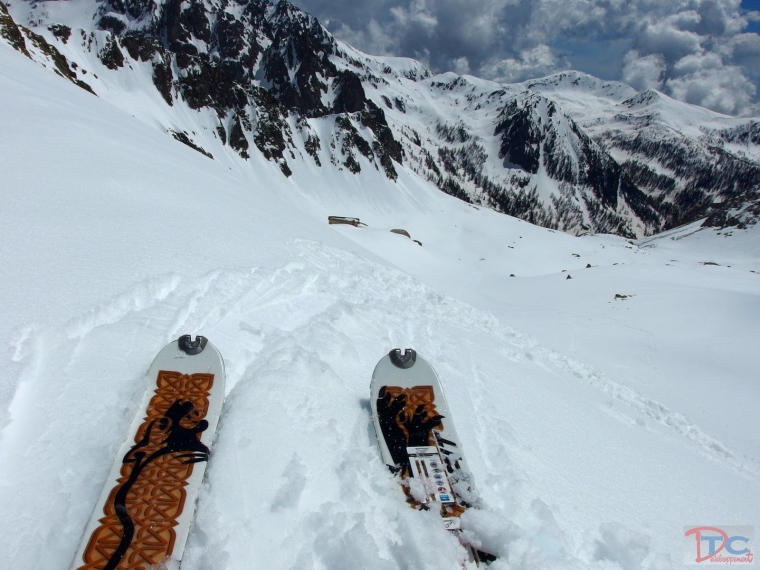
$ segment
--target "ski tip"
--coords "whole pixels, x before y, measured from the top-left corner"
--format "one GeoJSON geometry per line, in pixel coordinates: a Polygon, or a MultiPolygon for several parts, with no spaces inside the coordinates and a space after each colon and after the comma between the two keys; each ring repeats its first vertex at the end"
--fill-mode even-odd
{"type": "Polygon", "coordinates": [[[187,355],[195,355],[201,353],[205,348],[208,341],[206,337],[199,335],[198,334],[193,342],[191,335],[181,335],[177,341],[180,350],[184,351],[187,355]]]}
{"type": "Polygon", "coordinates": [[[392,364],[398,368],[405,369],[411,368],[416,363],[416,351],[410,348],[405,349],[403,355],[400,348],[390,350],[389,355],[392,364]]]}

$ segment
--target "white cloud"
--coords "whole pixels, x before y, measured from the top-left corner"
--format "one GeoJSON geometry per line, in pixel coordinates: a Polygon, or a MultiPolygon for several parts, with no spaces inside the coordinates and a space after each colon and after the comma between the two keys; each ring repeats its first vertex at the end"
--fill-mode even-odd
{"type": "Polygon", "coordinates": [[[412,0],[408,8],[400,6],[394,6],[389,10],[398,25],[405,28],[415,25],[420,25],[430,33],[439,23],[436,17],[427,7],[425,0],[412,0]]]}
{"type": "Polygon", "coordinates": [[[531,78],[550,74],[566,67],[555,55],[550,47],[545,45],[541,45],[523,52],[516,58],[493,59],[482,66],[481,71],[487,77],[499,82],[506,83],[517,82],[531,78]]]}
{"type": "Polygon", "coordinates": [[[663,82],[666,69],[665,59],[660,55],[654,53],[641,58],[636,50],[632,50],[625,55],[622,80],[640,91],[651,89],[661,89],[663,82]]]}
{"type": "Polygon", "coordinates": [[[746,113],[751,108],[755,87],[748,77],[760,75],[760,35],[743,33],[750,21],[760,21],[760,13],[740,11],[741,0],[477,0],[294,0],[321,19],[330,18],[329,28],[341,39],[369,53],[401,55],[420,59],[435,72],[449,71],[464,72],[506,82],[542,76],[572,66],[591,73],[598,71],[611,79],[622,79],[638,89],[661,88],[674,97],[706,105],[721,112],[746,113]],[[701,81],[717,90],[709,96],[697,85],[701,81]],[[591,44],[598,52],[588,52],[591,44]]]}
{"type": "Polygon", "coordinates": [[[672,74],[678,77],[693,74],[700,71],[718,69],[723,67],[723,59],[716,53],[702,52],[688,55],[675,62],[672,74]]]}
{"type": "Polygon", "coordinates": [[[461,57],[453,60],[452,72],[453,71],[459,75],[465,75],[470,73],[470,68],[469,63],[466,57],[461,57]]]}
{"type": "Polygon", "coordinates": [[[741,70],[731,65],[718,68],[708,68],[675,78],[671,78],[666,81],[665,87],[668,94],[677,99],[728,114],[740,114],[750,107],[756,91],[754,84],[742,74],[741,70]]]}
{"type": "Polygon", "coordinates": [[[349,45],[358,47],[369,53],[377,55],[398,55],[396,50],[397,46],[397,40],[388,34],[385,27],[380,24],[375,20],[370,20],[365,29],[355,30],[344,23],[337,29],[332,31],[336,36],[349,45]]]}
{"type": "Polygon", "coordinates": [[[760,75],[760,35],[753,33],[744,33],[735,36],[723,46],[723,52],[726,58],[734,64],[746,70],[751,74],[756,75],[760,75]]]}
{"type": "Polygon", "coordinates": [[[692,29],[700,22],[699,14],[690,10],[683,13],[673,15],[667,18],[656,21],[644,20],[634,36],[637,50],[645,54],[661,54],[667,59],[679,58],[700,50],[703,38],[692,29]]]}

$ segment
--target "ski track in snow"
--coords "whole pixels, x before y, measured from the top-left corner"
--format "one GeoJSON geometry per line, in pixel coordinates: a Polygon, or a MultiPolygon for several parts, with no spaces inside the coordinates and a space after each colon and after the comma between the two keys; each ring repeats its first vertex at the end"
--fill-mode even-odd
{"type": "Polygon", "coordinates": [[[598,369],[541,346],[527,338],[527,349],[538,355],[540,359],[557,367],[577,378],[586,381],[612,398],[625,404],[649,418],[671,429],[697,444],[701,452],[707,457],[730,467],[735,473],[743,475],[753,480],[760,480],[760,469],[753,463],[745,462],[734,452],[716,438],[706,433],[682,414],[672,410],[652,399],[644,397],[635,390],[614,381],[598,369]]]}
{"type": "Polygon", "coordinates": [[[685,438],[703,454],[756,481],[759,472],[683,416],[610,379],[598,370],[540,346],[534,339],[499,324],[494,317],[438,293],[408,275],[344,251],[301,240],[292,241],[293,260],[278,268],[220,269],[194,280],[171,274],[136,285],[109,302],[56,329],[27,326],[19,336],[14,357],[20,371],[9,411],[12,420],[0,437],[0,479],[5,515],[17,522],[0,547],[0,558],[11,568],[66,569],[118,447],[136,410],[151,357],[167,342],[186,332],[208,335],[226,357],[228,395],[182,567],[186,570],[237,568],[459,568],[465,551],[435,520],[438,514],[409,510],[398,487],[381,463],[369,414],[368,386],[373,365],[389,348],[412,346],[437,366],[487,510],[466,513],[465,531],[503,558],[492,568],[584,568],[633,555],[639,565],[649,554],[646,539],[613,525],[601,527],[602,541],[594,544],[557,524],[551,508],[532,492],[529,478],[519,464],[523,446],[513,426],[502,418],[505,396],[493,387],[503,383],[529,382],[530,370],[554,371],[586,383],[685,438]],[[55,450],[80,450],[78,458],[55,450]]]}

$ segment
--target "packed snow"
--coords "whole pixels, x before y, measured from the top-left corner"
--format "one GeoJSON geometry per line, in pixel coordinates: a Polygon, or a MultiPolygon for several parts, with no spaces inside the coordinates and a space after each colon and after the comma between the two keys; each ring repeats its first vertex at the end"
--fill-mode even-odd
{"type": "Polygon", "coordinates": [[[402,169],[396,184],[369,166],[358,176],[296,162],[290,179],[256,152],[247,164],[209,159],[53,74],[0,43],[0,261],[2,265],[0,319],[0,488],[1,568],[60,570],[68,568],[113,459],[135,413],[149,364],[160,347],[184,333],[204,334],[223,352],[227,371],[227,398],[181,569],[461,569],[466,553],[433,512],[413,511],[381,460],[370,418],[369,383],[374,364],[393,347],[413,347],[437,368],[485,509],[467,511],[462,523],[469,538],[500,557],[491,568],[665,569],[682,567],[684,526],[732,524],[760,526],[760,390],[755,349],[760,338],[760,230],[701,230],[697,224],[633,243],[613,236],[572,237],[460,202],[402,169]],[[358,216],[368,227],[328,226],[326,215],[358,216]],[[412,239],[391,231],[404,228],[412,239]]]}

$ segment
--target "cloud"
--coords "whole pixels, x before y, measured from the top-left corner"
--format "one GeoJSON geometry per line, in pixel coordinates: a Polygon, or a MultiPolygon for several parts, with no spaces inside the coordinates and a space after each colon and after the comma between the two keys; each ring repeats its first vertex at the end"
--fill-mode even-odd
{"type": "Polygon", "coordinates": [[[346,43],[370,54],[386,56],[401,55],[405,55],[398,52],[398,39],[389,35],[387,28],[379,23],[377,20],[371,19],[364,28],[355,30],[345,23],[340,23],[340,26],[331,26],[330,28],[333,34],[346,43]]]}
{"type": "Polygon", "coordinates": [[[466,57],[461,57],[452,61],[453,65],[452,70],[459,75],[465,75],[470,73],[469,63],[466,57]]]}
{"type": "Polygon", "coordinates": [[[517,57],[500,59],[495,58],[481,65],[480,72],[485,76],[496,81],[506,83],[517,82],[539,76],[543,76],[568,67],[567,62],[560,60],[548,45],[539,45],[532,49],[523,51],[517,57]]]}
{"type": "Polygon", "coordinates": [[[638,89],[658,88],[675,97],[723,112],[741,114],[751,110],[756,88],[751,79],[760,75],[760,35],[744,33],[750,21],[760,21],[760,12],[741,11],[740,0],[480,0],[476,3],[469,0],[295,0],[299,6],[318,17],[337,37],[368,53],[413,57],[422,61],[435,72],[451,71],[468,73],[503,82],[511,82],[541,76],[570,67],[585,71],[605,70],[606,79],[622,79],[638,89]],[[598,53],[589,51],[589,46],[599,47],[598,53]]]}
{"type": "Polygon", "coordinates": [[[631,50],[625,55],[622,77],[623,81],[640,91],[651,89],[661,89],[663,82],[666,69],[665,59],[660,54],[650,54],[641,58],[636,50],[631,50]]]}
{"type": "Polygon", "coordinates": [[[736,34],[724,47],[725,59],[730,62],[746,71],[752,75],[760,75],[760,35],[753,33],[736,34]]]}
{"type": "Polygon", "coordinates": [[[674,60],[696,52],[700,50],[703,38],[693,30],[700,21],[700,17],[697,12],[690,10],[654,22],[645,20],[639,27],[634,36],[637,51],[646,54],[660,54],[667,60],[674,60]]]}
{"type": "Polygon", "coordinates": [[[731,66],[701,69],[684,75],[680,77],[670,78],[666,81],[666,90],[673,97],[679,100],[709,108],[727,114],[742,114],[751,106],[756,90],[755,85],[743,75],[739,68],[731,66]]]}

